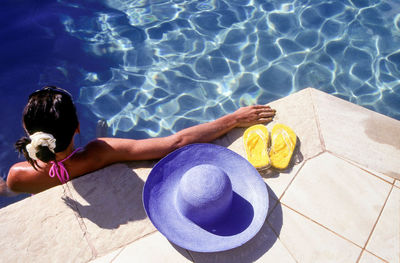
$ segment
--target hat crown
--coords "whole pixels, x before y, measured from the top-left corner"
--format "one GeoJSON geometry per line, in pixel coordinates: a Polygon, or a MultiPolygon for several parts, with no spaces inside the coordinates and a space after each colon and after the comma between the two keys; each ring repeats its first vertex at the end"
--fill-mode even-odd
{"type": "Polygon", "coordinates": [[[218,222],[226,214],[230,207],[233,193],[231,181],[224,171],[214,165],[204,164],[193,167],[188,170],[182,177],[179,184],[177,199],[178,206],[181,213],[195,223],[201,226],[206,226],[218,222]]]}

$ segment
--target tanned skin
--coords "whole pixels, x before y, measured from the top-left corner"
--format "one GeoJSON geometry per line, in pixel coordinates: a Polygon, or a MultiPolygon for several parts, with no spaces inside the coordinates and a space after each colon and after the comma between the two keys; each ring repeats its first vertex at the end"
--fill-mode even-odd
{"type": "MultiPolygon", "coordinates": [[[[114,163],[131,161],[160,159],[169,153],[179,148],[192,143],[205,143],[210,142],[225,134],[234,128],[241,127],[246,127],[257,124],[265,124],[271,122],[276,112],[268,106],[258,105],[252,106],[243,107],[232,113],[224,116],[216,120],[184,129],[172,135],[166,137],[145,139],[141,140],[114,138],[99,138],[89,143],[81,150],[76,153],[64,163],[71,179],[75,178],[94,171],[114,163]]],[[[7,180],[8,187],[14,192],[37,193],[61,184],[57,177],[53,178],[49,177],[49,170],[52,164],[38,161],[39,168],[35,169],[27,162],[20,162],[13,165],[10,169],[7,180]]],[[[72,140],[69,146],[65,151],[56,153],[56,160],[62,160],[74,151],[74,141],[72,140]]],[[[78,127],[76,132],[80,132],[78,127]]]]}

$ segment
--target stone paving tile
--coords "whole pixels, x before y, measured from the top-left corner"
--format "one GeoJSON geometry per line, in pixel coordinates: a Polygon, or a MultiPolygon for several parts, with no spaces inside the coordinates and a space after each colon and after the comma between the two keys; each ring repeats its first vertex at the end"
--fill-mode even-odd
{"type": "Polygon", "coordinates": [[[63,187],[59,186],[35,195],[24,200],[8,206],[0,210],[0,241],[1,251],[0,262],[88,262],[93,256],[92,250],[77,219],[77,215],[71,210],[63,200],[64,194],[63,187]]]}
{"type": "Polygon", "coordinates": [[[359,259],[358,263],[384,263],[386,262],[382,260],[367,251],[364,251],[361,256],[360,261],[359,259]]]}
{"type": "Polygon", "coordinates": [[[355,166],[360,168],[360,169],[364,170],[369,173],[380,178],[385,181],[391,184],[392,184],[397,180],[393,178],[382,173],[375,171],[372,170],[368,168],[363,165],[347,159],[334,153],[330,153],[333,155],[350,163],[355,166]]]}
{"type": "Polygon", "coordinates": [[[282,203],[299,212],[358,245],[363,248],[367,241],[373,227],[379,216],[392,185],[328,153],[325,153],[307,162],[301,170],[281,200],[282,203]]]}
{"type": "Polygon", "coordinates": [[[400,180],[395,180],[395,184],[394,185],[399,188],[400,188],[400,180]]]}
{"type": "MultiPolygon", "coordinates": [[[[279,232],[279,238],[282,243],[290,252],[296,262],[332,262],[336,263],[343,262],[347,263],[356,261],[361,252],[361,248],[335,234],[303,216],[283,205],[282,206],[282,211],[274,210],[271,216],[268,220],[272,222],[272,227],[276,232],[281,227],[278,225],[276,226],[274,222],[276,217],[283,217],[283,224],[279,232]]],[[[279,258],[272,261],[270,262],[279,262],[279,258]]]]}
{"type": "MultiPolygon", "coordinates": [[[[156,230],[155,228],[147,217],[142,204],[142,191],[144,183],[143,178],[147,175],[139,175],[140,170],[134,171],[125,164],[116,164],[76,179],[68,183],[68,187],[70,191],[67,201],[71,208],[78,212],[85,227],[87,238],[98,256],[105,255],[112,251],[136,240],[156,230]]],[[[145,168],[143,171],[148,172],[145,168]]]]}
{"type": "Polygon", "coordinates": [[[372,170],[380,172],[394,178],[400,178],[400,137],[400,121],[388,117],[369,110],[362,107],[313,89],[312,95],[316,108],[320,130],[327,150],[354,161],[372,170]]]}
{"type": "Polygon", "coordinates": [[[289,170],[282,172],[276,172],[272,171],[269,173],[262,173],[261,171],[261,175],[266,183],[270,189],[269,188],[270,194],[270,196],[276,200],[279,200],[282,196],[283,195],[285,190],[289,187],[290,183],[292,182],[299,171],[304,164],[304,162],[301,163],[294,166],[289,170]]]}
{"type": "Polygon", "coordinates": [[[375,228],[366,249],[376,255],[390,262],[395,263],[400,263],[400,189],[393,187],[383,211],[375,228]]]}
{"type": "Polygon", "coordinates": [[[120,254],[111,262],[116,263],[134,262],[137,263],[159,262],[172,263],[188,262],[192,262],[192,259],[187,251],[171,244],[162,234],[157,231],[153,234],[151,234],[139,240],[124,247],[120,254]]]}
{"type": "Polygon", "coordinates": [[[268,124],[267,127],[271,132],[273,126],[277,123],[282,123],[292,128],[298,137],[298,141],[303,158],[305,160],[309,159],[319,154],[325,150],[320,136],[318,124],[316,120],[316,115],[313,103],[312,96],[311,96],[314,89],[307,88],[284,98],[274,101],[270,103],[271,107],[277,110],[277,112],[273,122],[268,124]]]}
{"type": "Polygon", "coordinates": [[[113,261],[121,252],[124,248],[120,248],[113,251],[108,254],[97,258],[89,262],[94,263],[108,263],[113,262],[113,261]]]}

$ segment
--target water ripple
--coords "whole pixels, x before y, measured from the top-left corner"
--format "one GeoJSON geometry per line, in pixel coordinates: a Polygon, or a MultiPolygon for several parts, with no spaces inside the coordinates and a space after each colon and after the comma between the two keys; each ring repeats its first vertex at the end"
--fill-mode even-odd
{"type": "Polygon", "coordinates": [[[113,135],[134,137],[140,135],[157,136],[169,134],[189,125],[210,120],[232,111],[241,105],[268,102],[309,86],[317,88],[400,120],[400,53],[398,49],[400,45],[400,4],[394,0],[382,1],[288,1],[180,1],[164,0],[156,1],[108,0],[103,3],[110,8],[107,12],[98,12],[95,16],[79,17],[65,16],[63,22],[67,32],[84,42],[85,51],[96,56],[108,57],[118,64],[110,69],[111,77],[104,72],[86,72],[86,85],[81,88],[79,103],[86,105],[99,118],[105,119],[112,130],[113,135]]]}

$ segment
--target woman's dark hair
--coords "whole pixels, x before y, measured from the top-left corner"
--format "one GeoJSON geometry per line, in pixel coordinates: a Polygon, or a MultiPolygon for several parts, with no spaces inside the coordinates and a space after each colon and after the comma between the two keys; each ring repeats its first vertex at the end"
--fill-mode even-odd
{"type": "MultiPolygon", "coordinates": [[[[25,147],[31,142],[29,136],[37,132],[42,132],[51,134],[56,140],[56,145],[54,152],[60,152],[65,150],[69,145],[79,124],[76,109],[73,102],[72,97],[66,90],[52,86],[47,86],[42,89],[36,91],[29,96],[28,102],[23,111],[23,125],[28,137],[22,137],[15,144],[16,149],[23,154],[29,163],[35,168],[38,166],[35,160],[31,159],[25,147]]],[[[55,161],[55,155],[48,147],[40,146],[36,155],[38,159],[44,162],[55,161]]]]}

